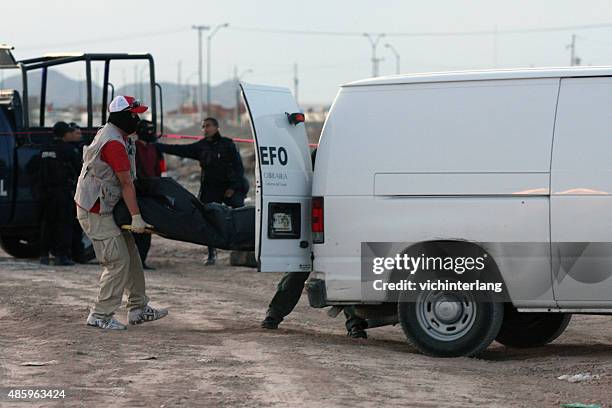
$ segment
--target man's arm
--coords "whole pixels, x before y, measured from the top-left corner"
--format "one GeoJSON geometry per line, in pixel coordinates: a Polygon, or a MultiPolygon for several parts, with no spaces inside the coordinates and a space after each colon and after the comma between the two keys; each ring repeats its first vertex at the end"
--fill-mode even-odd
{"type": "Polygon", "coordinates": [[[202,149],[202,145],[200,141],[194,143],[183,145],[172,144],[154,143],[160,152],[181,157],[193,159],[199,159],[202,149]]]}
{"type": "Polygon", "coordinates": [[[111,141],[102,147],[101,158],[108,163],[113,170],[119,181],[123,199],[132,217],[131,228],[132,232],[141,233],[145,232],[147,225],[142,218],[139,207],[137,202],[135,189],[131,178],[129,157],[125,148],[122,144],[116,141],[111,141]]]}
{"type": "Polygon", "coordinates": [[[122,171],[115,173],[119,180],[121,185],[122,196],[125,203],[129,211],[132,216],[140,214],[140,210],[137,201],[136,197],[136,193],[134,185],[130,175],[130,171],[122,171]]]}
{"type": "Polygon", "coordinates": [[[141,216],[139,207],[137,201],[135,188],[129,171],[122,171],[115,173],[119,180],[121,185],[122,197],[132,217],[131,231],[137,233],[144,233],[146,228],[152,228],[152,226],[146,223],[141,216]]]}

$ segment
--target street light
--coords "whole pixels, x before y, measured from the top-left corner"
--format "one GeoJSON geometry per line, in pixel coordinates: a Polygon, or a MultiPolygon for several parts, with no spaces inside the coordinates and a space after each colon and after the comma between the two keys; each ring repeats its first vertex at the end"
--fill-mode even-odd
{"type": "Polygon", "coordinates": [[[209,30],[210,28],[209,26],[201,25],[193,25],[191,28],[198,31],[198,71],[199,79],[198,77],[197,100],[198,105],[197,110],[200,115],[200,119],[203,119],[202,108],[203,104],[202,97],[202,81],[203,77],[202,72],[202,31],[209,30]]]}
{"type": "Polygon", "coordinates": [[[386,48],[390,49],[393,54],[394,54],[396,61],[396,74],[399,75],[400,73],[400,55],[392,45],[386,42],[385,47],[386,48]]]}
{"type": "Polygon", "coordinates": [[[207,116],[210,116],[211,92],[211,45],[212,39],[217,32],[222,28],[228,27],[230,23],[225,23],[216,26],[207,37],[207,116]]]}
{"type": "Polygon", "coordinates": [[[236,111],[236,121],[237,125],[240,125],[240,84],[241,80],[244,76],[248,74],[253,73],[253,69],[248,69],[243,72],[239,75],[238,76],[238,72],[237,67],[234,67],[234,74],[236,82],[236,102],[235,100],[236,106],[235,105],[236,111]]]}
{"type": "Polygon", "coordinates": [[[385,35],[384,33],[376,34],[364,33],[363,35],[368,39],[371,45],[372,49],[372,77],[378,77],[378,62],[381,60],[376,57],[376,48],[379,42],[385,35]]]}
{"type": "Polygon", "coordinates": [[[138,99],[142,102],[146,100],[145,96],[144,85],[144,77],[146,73],[146,71],[148,67],[147,65],[142,65],[140,68],[139,73],[138,94],[137,100],[138,99]]]}
{"type": "MultiPolygon", "coordinates": [[[[191,108],[193,108],[197,103],[197,98],[198,94],[197,90],[198,88],[197,84],[192,87],[192,80],[195,76],[199,74],[199,72],[195,71],[186,78],[184,88],[181,93],[182,100],[188,100],[191,108]],[[195,86],[196,92],[195,98],[192,91],[195,86]]],[[[196,105],[195,115],[195,119],[197,121],[200,110],[196,105]]]]}

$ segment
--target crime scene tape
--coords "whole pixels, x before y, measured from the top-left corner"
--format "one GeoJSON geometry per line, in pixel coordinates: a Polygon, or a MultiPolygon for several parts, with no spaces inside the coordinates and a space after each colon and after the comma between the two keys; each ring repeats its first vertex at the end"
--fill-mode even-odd
{"type": "MultiPolygon", "coordinates": [[[[38,135],[47,134],[51,135],[54,132],[47,130],[37,130],[35,131],[9,132],[8,131],[0,132],[0,136],[5,135],[38,135]]],[[[203,136],[185,135],[175,134],[163,134],[158,136],[159,138],[176,139],[201,140],[205,137],[203,136]]],[[[254,143],[254,139],[236,138],[230,137],[234,142],[241,143],[254,143]]],[[[81,129],[82,133],[95,133],[96,131],[81,129]]],[[[314,148],[318,147],[318,144],[314,143],[309,143],[309,147],[313,147],[314,148]]]]}
{"type": "MultiPolygon", "coordinates": [[[[200,140],[204,138],[204,136],[181,135],[177,134],[165,134],[160,136],[160,138],[179,139],[183,139],[200,140]]],[[[254,139],[235,138],[231,137],[230,137],[234,142],[243,143],[254,143],[254,139]]],[[[314,143],[309,143],[309,147],[314,147],[314,148],[318,147],[318,144],[314,143]]]]}

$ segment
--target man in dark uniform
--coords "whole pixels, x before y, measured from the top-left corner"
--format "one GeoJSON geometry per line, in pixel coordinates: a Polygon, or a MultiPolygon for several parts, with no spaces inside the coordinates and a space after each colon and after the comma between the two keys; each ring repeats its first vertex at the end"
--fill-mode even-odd
{"type": "MultiPolygon", "coordinates": [[[[224,203],[233,208],[244,206],[244,199],[248,191],[248,182],[244,176],[244,169],[241,157],[233,141],[220,135],[218,122],[215,118],[209,117],[202,122],[202,127],[204,139],[191,144],[183,145],[172,145],[157,143],[160,152],[198,160],[201,167],[201,182],[199,198],[203,203],[224,203]]],[[[206,265],[214,265],[216,260],[216,250],[210,246],[206,265]]]]}
{"type": "MultiPolygon", "coordinates": [[[[70,256],[71,260],[80,263],[87,263],[92,257],[92,255],[88,255],[83,240],[84,236],[83,231],[76,217],[76,207],[73,206],[72,241],[70,256]]],[[[79,162],[82,164],[82,153],[84,144],[80,127],[74,121],[69,124],[73,132],[65,134],[64,139],[73,149],[79,158],[79,162]]],[[[76,188],[76,179],[73,188],[73,192],[76,188]]],[[[78,175],[80,171],[80,167],[76,174],[78,175]]]]}
{"type": "MultiPolygon", "coordinates": [[[[290,273],[284,273],[277,286],[277,290],[268,307],[265,319],[262,321],[261,326],[267,329],[276,329],[286,316],[290,314],[298,303],[304,289],[304,285],[311,272],[292,272],[290,273]]],[[[367,321],[357,316],[353,307],[346,307],[343,309],[346,319],[345,324],[348,336],[354,338],[367,338],[367,334],[365,330],[367,327],[367,321]]],[[[311,155],[313,170],[315,165],[317,149],[314,149],[311,155]]]]}
{"type": "Polygon", "coordinates": [[[78,153],[68,142],[73,135],[73,130],[66,122],[58,122],[53,126],[54,139],[52,143],[41,150],[39,177],[40,196],[42,205],[41,252],[40,264],[49,264],[49,252],[53,253],[55,257],[55,265],[69,266],[74,264],[69,256],[72,242],[73,214],[73,196],[77,178],[80,171],[81,163],[78,153]]]}

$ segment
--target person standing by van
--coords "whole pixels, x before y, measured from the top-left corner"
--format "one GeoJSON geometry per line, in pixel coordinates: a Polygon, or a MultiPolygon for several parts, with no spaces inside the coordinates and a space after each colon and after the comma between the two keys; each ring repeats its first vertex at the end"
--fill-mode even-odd
{"type": "MultiPolygon", "coordinates": [[[[87,263],[90,259],[85,249],[85,246],[83,242],[83,231],[76,216],[76,207],[72,205],[70,207],[72,211],[72,239],[70,255],[72,260],[78,263],[87,263]]],[[[82,155],[84,144],[81,130],[77,123],[71,121],[69,125],[72,130],[66,138],[66,140],[71,147],[78,158],[79,164],[78,168],[76,172],[76,176],[80,173],[82,162],[82,155]]],[[[74,196],[76,189],[77,176],[75,177],[72,189],[72,196],[74,196]]]]}
{"type": "MultiPolygon", "coordinates": [[[[286,272],[282,277],[277,286],[277,289],[268,307],[265,319],[261,323],[261,328],[272,329],[276,329],[286,316],[290,314],[298,303],[304,289],[304,285],[311,272],[286,272]]],[[[347,335],[352,338],[367,338],[367,321],[357,316],[353,307],[345,307],[343,311],[346,319],[345,324],[347,331],[347,335]]]]}
{"type": "MultiPolygon", "coordinates": [[[[220,136],[218,120],[209,116],[202,123],[202,128],[204,139],[191,144],[181,145],[156,144],[161,152],[182,157],[199,160],[201,168],[201,184],[198,198],[204,203],[223,203],[233,208],[242,207],[249,188],[248,183],[244,176],[244,168],[241,157],[232,139],[220,136]]],[[[216,261],[216,249],[209,246],[206,265],[214,265],[216,261]]]]}
{"type": "MultiPolygon", "coordinates": [[[[273,298],[269,304],[265,319],[261,323],[261,328],[272,329],[276,329],[286,316],[290,314],[298,303],[304,289],[304,285],[311,272],[288,272],[283,274],[273,298]]],[[[354,338],[367,338],[367,334],[365,330],[367,327],[367,321],[357,316],[353,307],[345,307],[343,311],[346,318],[345,324],[348,336],[354,338]]],[[[312,166],[314,170],[317,152],[316,148],[311,153],[312,166]]]]}
{"type": "Polygon", "coordinates": [[[168,315],[168,310],[151,308],[145,289],[145,279],[140,258],[131,232],[121,230],[115,223],[112,212],[119,200],[123,199],[132,217],[131,231],[142,234],[147,226],[140,213],[133,181],[136,175],[135,164],[135,148],[128,136],[136,131],[139,120],[138,114],[146,111],[148,107],[141,105],[134,97],[120,95],[114,98],[109,105],[109,121],[98,131],[91,144],[84,148],[83,164],[76,191],[77,217],[83,229],[93,244],[97,259],[104,268],[100,281],[100,286],[97,298],[86,321],[86,325],[109,330],[123,330],[128,328],[113,317],[116,310],[121,304],[124,289],[128,295],[127,307],[128,311],[127,319],[130,324],[138,324],[160,319],[168,315]]]}

